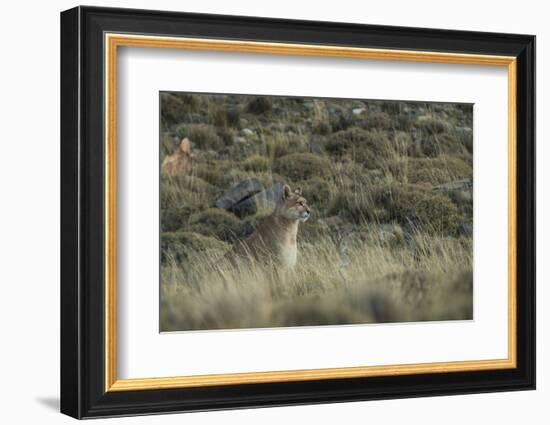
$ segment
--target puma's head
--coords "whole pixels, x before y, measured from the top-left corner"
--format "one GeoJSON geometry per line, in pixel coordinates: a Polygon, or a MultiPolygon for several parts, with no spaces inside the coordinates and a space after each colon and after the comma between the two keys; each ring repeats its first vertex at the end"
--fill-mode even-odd
{"type": "Polygon", "coordinates": [[[297,188],[293,193],[288,185],[283,186],[283,192],[281,201],[277,209],[278,214],[289,220],[299,220],[303,222],[307,221],[310,216],[310,209],[307,204],[307,200],[302,196],[302,192],[300,188],[297,188]]]}

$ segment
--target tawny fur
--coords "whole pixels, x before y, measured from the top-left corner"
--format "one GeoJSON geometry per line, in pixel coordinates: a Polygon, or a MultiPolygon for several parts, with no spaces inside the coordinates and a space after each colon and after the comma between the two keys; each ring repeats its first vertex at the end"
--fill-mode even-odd
{"type": "Polygon", "coordinates": [[[174,153],[165,157],[160,170],[165,174],[172,175],[187,175],[191,174],[192,166],[192,159],[193,155],[191,152],[191,141],[187,138],[183,138],[174,153]]]}
{"type": "Polygon", "coordinates": [[[291,192],[290,187],[285,185],[282,198],[271,215],[262,220],[255,230],[247,239],[237,242],[226,257],[235,265],[235,258],[247,259],[252,261],[279,266],[285,269],[291,269],[296,265],[297,257],[297,238],[299,223],[307,220],[310,215],[310,209],[305,198],[301,197],[301,190],[297,188],[296,192],[291,192]]]}

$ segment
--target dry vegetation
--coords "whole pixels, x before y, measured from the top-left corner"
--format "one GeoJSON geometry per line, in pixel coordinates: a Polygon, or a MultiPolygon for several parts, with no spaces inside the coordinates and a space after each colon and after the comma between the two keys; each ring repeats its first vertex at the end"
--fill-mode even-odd
{"type": "Polygon", "coordinates": [[[161,176],[161,331],[435,320],[472,319],[472,107],[465,105],[239,96],[224,96],[165,93],[161,94],[161,159],[174,150],[178,139],[187,136],[193,143],[194,161],[191,176],[161,176]],[[299,261],[295,271],[276,275],[272,268],[258,265],[237,267],[224,263],[222,257],[235,240],[248,236],[268,210],[231,212],[215,207],[215,201],[231,186],[253,176],[266,188],[279,181],[301,187],[313,213],[311,220],[299,227],[299,261]]]}

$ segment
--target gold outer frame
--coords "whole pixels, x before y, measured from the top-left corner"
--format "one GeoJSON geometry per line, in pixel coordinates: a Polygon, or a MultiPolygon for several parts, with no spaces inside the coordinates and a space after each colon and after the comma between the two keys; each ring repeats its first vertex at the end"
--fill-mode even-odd
{"type": "Polygon", "coordinates": [[[417,374],[508,369],[517,367],[516,339],[517,327],[516,315],[517,303],[517,236],[516,223],[517,217],[516,158],[517,152],[516,93],[517,77],[515,56],[503,56],[454,53],[314,45],[171,37],[106,33],[104,38],[105,52],[105,174],[105,318],[105,373],[104,377],[105,391],[127,391],[263,383],[417,374]],[[259,372],[185,376],[117,379],[116,268],[117,261],[116,248],[116,198],[116,151],[117,50],[119,46],[239,52],[252,53],[333,57],[364,59],[502,66],[507,67],[508,77],[508,357],[503,359],[443,362],[372,366],[259,372]]]}

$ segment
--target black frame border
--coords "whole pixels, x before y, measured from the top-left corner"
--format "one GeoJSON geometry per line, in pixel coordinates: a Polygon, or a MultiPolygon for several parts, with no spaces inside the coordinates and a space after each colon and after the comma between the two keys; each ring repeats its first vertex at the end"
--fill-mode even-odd
{"type": "Polygon", "coordinates": [[[61,13],[61,412],[76,418],[83,418],[321,403],[535,389],[535,36],[508,34],[367,25],[125,9],[86,7],[80,6],[61,13]],[[435,373],[413,375],[236,385],[177,389],[105,392],[104,377],[104,217],[104,48],[104,32],[110,32],[307,44],[513,56],[517,59],[517,368],[472,372],[435,373]]]}

